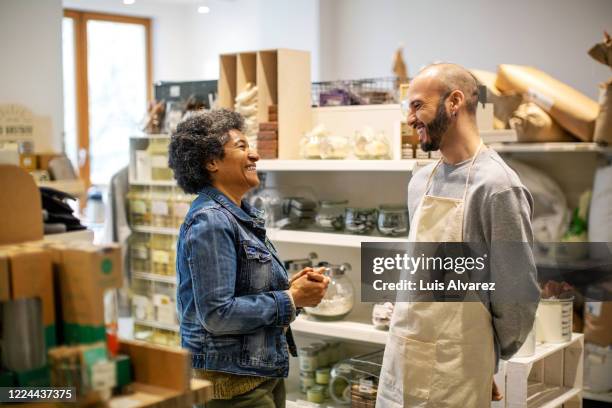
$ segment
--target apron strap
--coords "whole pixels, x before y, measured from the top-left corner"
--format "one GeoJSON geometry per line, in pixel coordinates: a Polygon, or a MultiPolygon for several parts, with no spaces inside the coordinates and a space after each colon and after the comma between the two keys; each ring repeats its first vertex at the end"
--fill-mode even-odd
{"type": "Polygon", "coordinates": [[[467,195],[469,184],[472,169],[476,159],[478,156],[482,148],[483,144],[482,140],[481,140],[477,150],[471,161],[470,165],[466,179],[465,188],[464,186],[463,201],[465,202],[467,195]]]}
{"type": "Polygon", "coordinates": [[[442,158],[440,158],[435,165],[430,174],[427,180],[426,187],[424,195],[426,195],[429,193],[429,189],[430,189],[433,177],[438,167],[442,161],[442,158]]]}

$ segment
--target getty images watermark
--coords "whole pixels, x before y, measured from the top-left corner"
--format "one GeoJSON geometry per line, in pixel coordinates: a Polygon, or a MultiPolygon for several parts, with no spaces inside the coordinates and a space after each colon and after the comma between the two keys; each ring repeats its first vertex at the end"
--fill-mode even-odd
{"type": "Polygon", "coordinates": [[[536,246],[521,242],[471,243],[415,243],[403,242],[387,243],[371,242],[361,244],[361,302],[406,301],[423,301],[446,302],[467,301],[520,303],[525,302],[537,302],[540,296],[538,288],[550,281],[565,282],[586,298],[597,300],[612,300],[612,295],[604,283],[612,281],[612,245],[608,243],[560,243],[536,246]]]}

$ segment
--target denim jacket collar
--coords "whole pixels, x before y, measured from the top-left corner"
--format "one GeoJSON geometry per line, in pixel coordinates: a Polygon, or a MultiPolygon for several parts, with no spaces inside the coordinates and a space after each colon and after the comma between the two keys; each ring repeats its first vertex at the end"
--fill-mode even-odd
{"type": "Polygon", "coordinates": [[[231,200],[219,190],[212,186],[207,186],[203,188],[202,192],[225,208],[237,218],[243,222],[256,228],[265,231],[264,224],[265,226],[265,221],[263,217],[263,211],[257,209],[251,206],[246,200],[242,200],[241,207],[239,207],[231,200]]]}

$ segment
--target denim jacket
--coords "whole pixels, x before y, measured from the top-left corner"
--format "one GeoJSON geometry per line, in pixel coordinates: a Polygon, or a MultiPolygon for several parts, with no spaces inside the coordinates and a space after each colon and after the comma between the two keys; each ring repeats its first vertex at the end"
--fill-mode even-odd
{"type": "Polygon", "coordinates": [[[287,273],[273,245],[267,238],[260,212],[244,202],[240,208],[214,187],[206,187],[194,201],[181,227],[177,245],[177,305],[182,346],[192,352],[192,364],[194,368],[238,374],[268,377],[287,377],[289,361],[288,348],[294,356],[296,348],[288,325],[295,316],[295,308],[287,291],[289,286],[287,273]]]}

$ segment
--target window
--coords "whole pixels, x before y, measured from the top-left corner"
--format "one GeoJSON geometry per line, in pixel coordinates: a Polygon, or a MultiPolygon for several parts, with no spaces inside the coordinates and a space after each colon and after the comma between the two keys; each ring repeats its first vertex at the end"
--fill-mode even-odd
{"type": "Polygon", "coordinates": [[[151,98],[152,83],[150,41],[150,19],[66,10],[64,14],[63,31],[65,128],[64,145],[66,153],[76,166],[80,176],[88,184],[108,185],[112,174],[128,164],[129,137],[139,132],[141,123],[146,113],[147,100],[151,98]]]}

